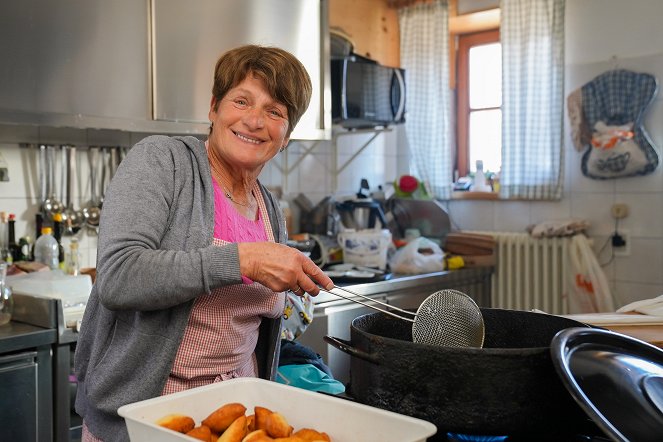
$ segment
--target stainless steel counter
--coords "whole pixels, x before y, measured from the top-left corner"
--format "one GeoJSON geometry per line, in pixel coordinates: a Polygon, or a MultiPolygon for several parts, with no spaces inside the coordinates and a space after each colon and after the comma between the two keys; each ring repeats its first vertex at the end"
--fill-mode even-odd
{"type": "MultiPolygon", "coordinates": [[[[345,288],[357,293],[400,308],[416,310],[423,300],[436,291],[444,289],[455,289],[470,295],[480,307],[490,307],[490,281],[493,270],[491,266],[472,268],[415,275],[394,275],[390,280],[355,284],[343,284],[345,288]]],[[[353,319],[361,315],[375,312],[375,310],[328,293],[321,292],[314,300],[315,304],[313,321],[304,334],[298,338],[299,342],[311,348],[323,357],[336,379],[347,384],[350,380],[350,356],[324,343],[323,336],[328,335],[343,339],[350,340],[350,326],[353,319]]],[[[364,301],[359,296],[355,298],[364,301]]]]}

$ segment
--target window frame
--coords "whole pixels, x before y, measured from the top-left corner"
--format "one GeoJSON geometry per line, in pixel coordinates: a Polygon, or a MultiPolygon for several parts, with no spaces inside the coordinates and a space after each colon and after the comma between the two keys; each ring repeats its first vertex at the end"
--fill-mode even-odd
{"type": "MultiPolygon", "coordinates": [[[[494,43],[500,43],[500,37],[499,28],[476,32],[460,34],[457,37],[457,48],[456,52],[457,64],[456,84],[457,88],[456,117],[456,138],[457,142],[456,155],[456,171],[459,176],[466,176],[470,173],[469,154],[469,121],[471,110],[469,104],[469,52],[471,47],[494,43]]],[[[489,109],[499,109],[497,107],[489,109]]]]}

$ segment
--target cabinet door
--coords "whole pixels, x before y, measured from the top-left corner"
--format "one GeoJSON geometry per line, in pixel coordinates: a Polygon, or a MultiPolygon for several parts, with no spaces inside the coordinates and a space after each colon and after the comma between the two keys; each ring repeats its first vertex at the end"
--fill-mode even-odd
{"type": "Polygon", "coordinates": [[[292,136],[293,139],[329,139],[331,134],[330,104],[324,104],[325,90],[329,91],[327,4],[326,0],[203,0],[192,2],[184,2],[180,0],[153,0],[154,67],[153,71],[154,93],[154,119],[183,122],[207,123],[213,80],[213,72],[216,61],[223,52],[237,46],[250,43],[280,47],[291,52],[305,65],[313,83],[313,95],[308,110],[302,117],[292,136]]]}
{"type": "Polygon", "coordinates": [[[148,6],[145,1],[127,0],[63,0],[57,1],[22,0],[3,2],[0,15],[0,57],[3,67],[0,71],[0,109],[4,119],[15,117],[20,121],[27,115],[30,123],[47,123],[56,119],[74,116],[146,120],[150,118],[148,20],[148,6]]]}
{"type": "Polygon", "coordinates": [[[52,437],[51,418],[50,410],[52,406],[49,380],[51,373],[47,363],[42,364],[41,357],[37,351],[30,351],[0,356],[0,432],[2,440],[13,441],[50,441],[52,437]]]}

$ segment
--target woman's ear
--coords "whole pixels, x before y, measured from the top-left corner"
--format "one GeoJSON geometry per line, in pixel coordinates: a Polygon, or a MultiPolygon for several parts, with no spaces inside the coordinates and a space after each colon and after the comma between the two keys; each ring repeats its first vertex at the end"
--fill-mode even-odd
{"type": "Polygon", "coordinates": [[[208,113],[208,117],[212,122],[215,118],[218,104],[216,99],[213,95],[210,102],[210,108],[208,113]]]}

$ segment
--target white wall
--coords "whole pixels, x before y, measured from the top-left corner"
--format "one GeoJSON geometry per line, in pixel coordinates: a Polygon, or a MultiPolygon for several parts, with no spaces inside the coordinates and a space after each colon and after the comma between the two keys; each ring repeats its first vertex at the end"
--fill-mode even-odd
{"type": "MultiPolygon", "coordinates": [[[[622,305],[632,301],[654,297],[663,293],[663,176],[663,166],[659,166],[652,174],[642,177],[601,181],[585,178],[580,171],[581,153],[573,149],[567,122],[565,132],[565,187],[563,199],[558,202],[453,201],[448,205],[455,226],[463,229],[521,231],[529,224],[551,219],[577,217],[589,220],[591,224],[588,234],[595,239],[595,249],[599,251],[616,225],[610,214],[610,208],[613,203],[624,202],[630,207],[630,216],[620,222],[619,228],[628,230],[630,256],[616,257],[605,268],[618,304],[622,305]]],[[[658,0],[566,0],[566,95],[573,91],[607,70],[621,68],[653,74],[660,81],[663,77],[663,28],[659,20],[663,15],[663,3],[658,0]]],[[[653,141],[662,164],[663,128],[663,97],[659,94],[646,115],[645,126],[653,141]]],[[[601,263],[610,261],[611,250],[608,245],[599,256],[601,263]]]]}

